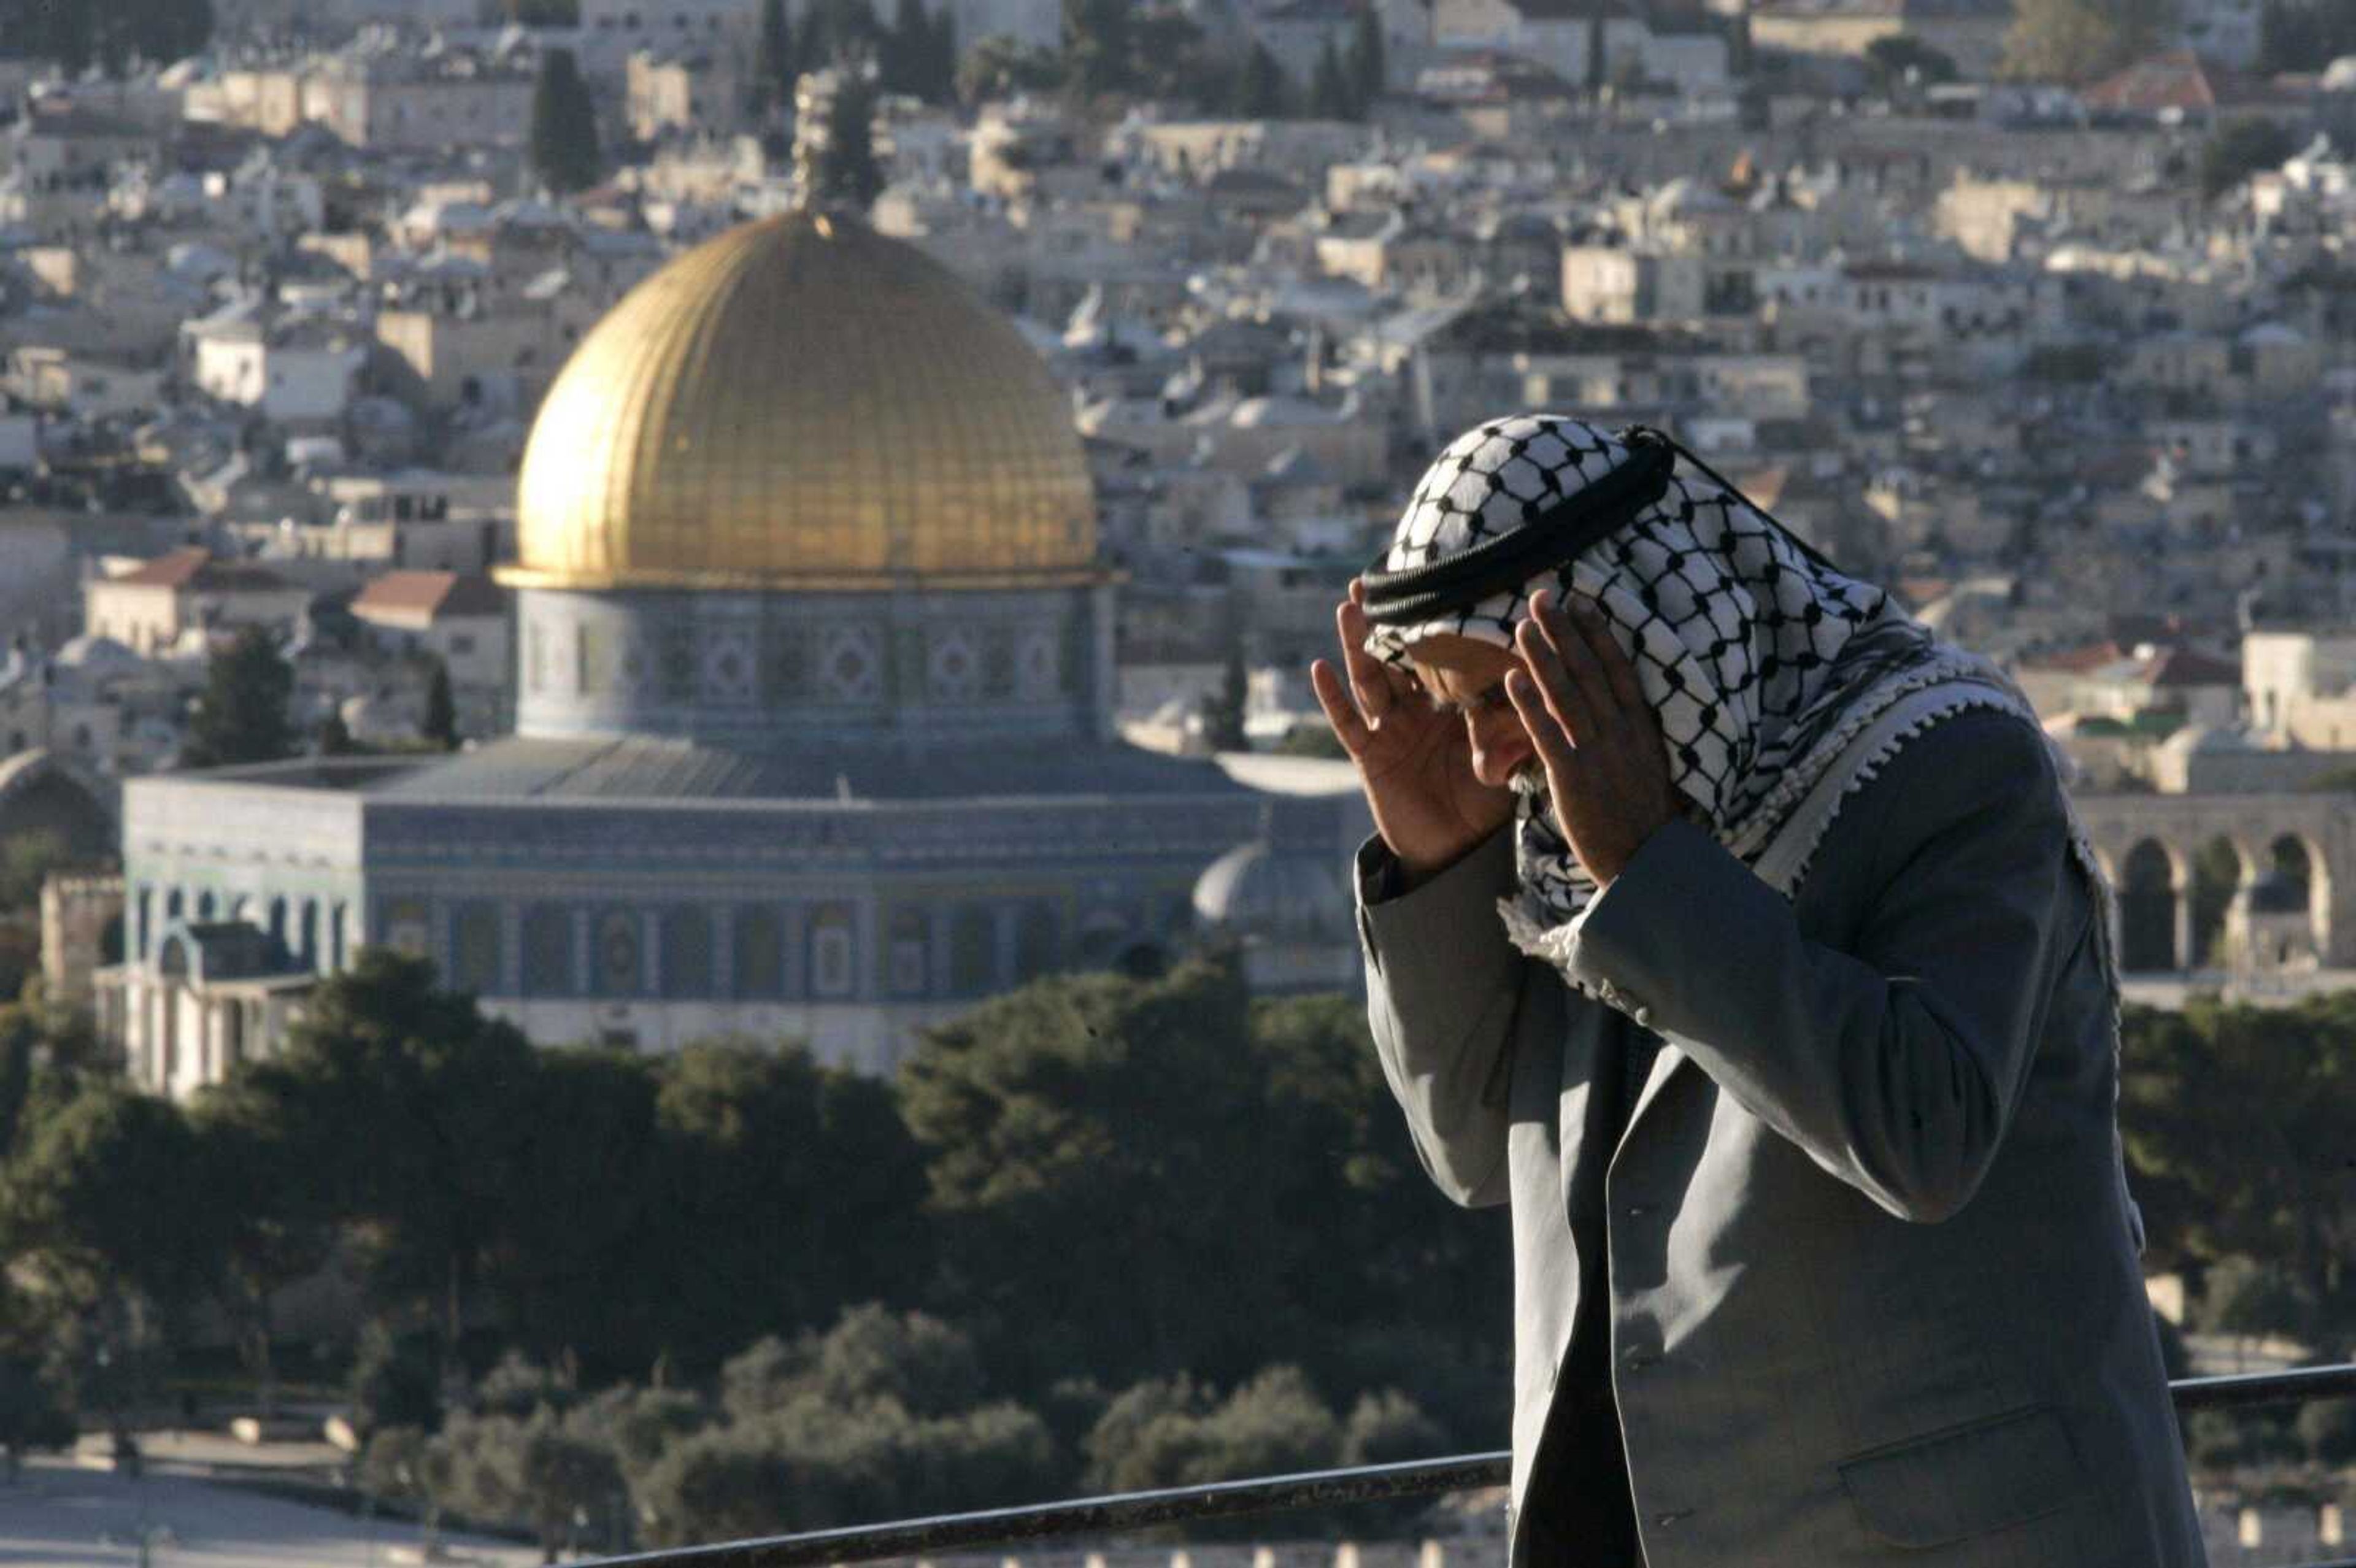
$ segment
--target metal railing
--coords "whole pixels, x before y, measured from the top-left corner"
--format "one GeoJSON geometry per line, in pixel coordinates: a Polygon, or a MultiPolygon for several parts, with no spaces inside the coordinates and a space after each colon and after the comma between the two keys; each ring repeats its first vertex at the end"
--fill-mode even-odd
{"type": "MultiPolygon", "coordinates": [[[[874,1562],[962,1549],[994,1548],[1058,1537],[1096,1534],[1262,1512],[1446,1493],[1507,1485],[1511,1454],[1499,1451],[1129,1493],[652,1552],[596,1561],[612,1568],[794,1568],[874,1562]]],[[[2265,1373],[2223,1375],[2177,1380],[2169,1386],[2179,1412],[2245,1407],[2356,1396],[2356,1363],[2265,1373]]],[[[2304,1568],[2356,1568],[2355,1557],[2304,1568]]]]}

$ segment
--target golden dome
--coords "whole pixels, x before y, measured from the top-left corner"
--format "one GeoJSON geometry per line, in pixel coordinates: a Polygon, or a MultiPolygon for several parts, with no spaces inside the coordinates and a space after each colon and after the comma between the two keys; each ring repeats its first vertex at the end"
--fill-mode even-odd
{"type": "Polygon", "coordinates": [[[550,389],[526,448],[519,483],[519,562],[498,574],[509,586],[582,589],[671,587],[848,589],[1013,586],[1095,580],[1095,513],[1090,478],[1064,392],[1013,325],[938,262],[851,218],[800,211],[735,228],[682,254],[633,289],[585,337],[550,389]]]}

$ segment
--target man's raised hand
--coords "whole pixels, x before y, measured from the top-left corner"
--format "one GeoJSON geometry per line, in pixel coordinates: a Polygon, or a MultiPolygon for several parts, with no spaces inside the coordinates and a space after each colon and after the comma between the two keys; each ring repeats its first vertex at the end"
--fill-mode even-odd
{"type": "Polygon", "coordinates": [[[1530,596],[1530,613],[1516,629],[1516,645],[1525,665],[1507,675],[1505,687],[1547,771],[1555,817],[1582,865],[1599,887],[1608,886],[1652,832],[1681,814],[1657,719],[1644,697],[1636,671],[1591,603],[1541,589],[1530,596]]]}
{"type": "Polygon", "coordinates": [[[1337,631],[1348,683],[1328,660],[1312,661],[1311,684],[1336,735],[1357,768],[1376,829],[1413,880],[1428,876],[1456,860],[1513,816],[1514,796],[1510,787],[1483,785],[1475,775],[1463,721],[1434,709],[1411,677],[1364,651],[1369,626],[1363,609],[1363,585],[1353,578],[1347,599],[1336,607],[1337,631]]]}

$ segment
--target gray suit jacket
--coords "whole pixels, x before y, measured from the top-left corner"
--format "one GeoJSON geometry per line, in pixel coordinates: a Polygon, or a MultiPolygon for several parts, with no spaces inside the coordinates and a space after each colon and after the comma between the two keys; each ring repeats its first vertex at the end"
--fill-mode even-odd
{"type": "Polygon", "coordinates": [[[2069,858],[2066,803],[2044,738],[2019,717],[1980,709],[1946,718],[1910,743],[1849,800],[1788,903],[1702,830],[1681,821],[1656,831],[1588,912],[1574,968],[1587,997],[1506,942],[1493,901],[1514,885],[1510,827],[1413,891],[1388,896],[1397,865],[1377,837],[1360,847],[1357,893],[1374,1039],[1426,1168],[1441,1191],[1466,1207],[1511,1202],[1515,1251],[1513,1561],[1527,1563],[1523,1504],[1577,1310],[1583,1250],[1609,1248],[1608,1357],[1644,1552],[1650,1567],[2179,1568],[2205,1562],[2116,1155],[2114,1027],[2092,902],[2069,858]],[[1590,1092],[1642,1028],[1664,1042],[1622,1135],[1607,1147],[1590,1092]],[[1604,1215],[1601,1235],[1571,1216],[1604,1215]]]}

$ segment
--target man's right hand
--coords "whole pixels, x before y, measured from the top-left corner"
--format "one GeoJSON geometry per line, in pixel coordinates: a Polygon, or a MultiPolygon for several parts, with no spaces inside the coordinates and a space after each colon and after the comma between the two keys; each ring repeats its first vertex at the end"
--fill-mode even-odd
{"type": "Polygon", "coordinates": [[[1332,664],[1322,659],[1312,662],[1311,684],[1336,735],[1356,767],[1376,830],[1414,882],[1446,868],[1489,837],[1514,816],[1514,793],[1509,787],[1484,785],[1474,774],[1464,720],[1436,709],[1412,677],[1364,651],[1369,624],[1363,610],[1363,585],[1353,578],[1348,597],[1335,611],[1347,687],[1332,664]]]}

